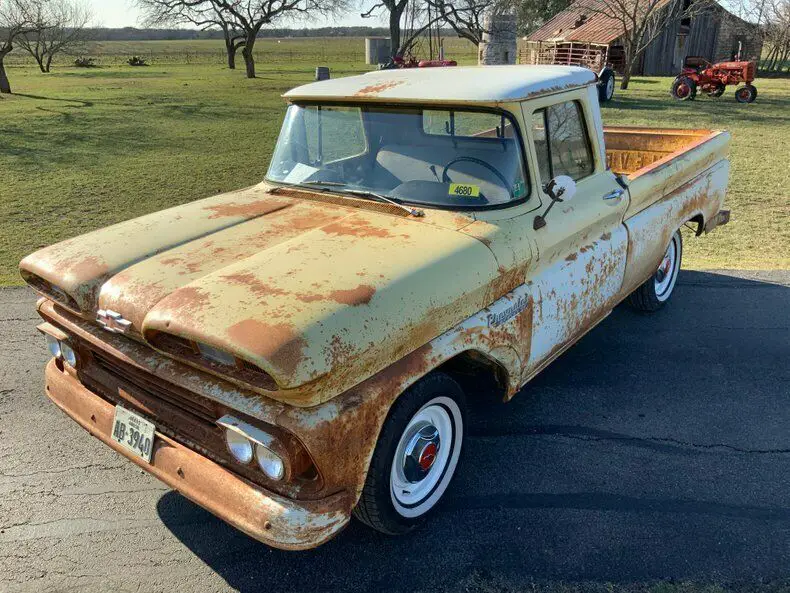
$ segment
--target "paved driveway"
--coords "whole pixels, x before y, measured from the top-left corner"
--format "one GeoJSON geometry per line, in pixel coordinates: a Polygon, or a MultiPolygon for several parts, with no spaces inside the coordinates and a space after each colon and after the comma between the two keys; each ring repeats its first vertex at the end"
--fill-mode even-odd
{"type": "Polygon", "coordinates": [[[329,544],[312,552],[288,553],[272,550],[240,534],[159,483],[94,440],[48,403],[42,392],[43,340],[34,332],[33,298],[21,289],[0,290],[0,591],[230,591],[354,591],[519,590],[533,582],[604,581],[623,584],[656,579],[736,581],[790,577],[790,272],[727,274],[684,272],[669,308],[648,318],[621,307],[507,405],[478,393],[462,466],[444,506],[427,528],[402,538],[387,538],[354,524],[329,544]]]}

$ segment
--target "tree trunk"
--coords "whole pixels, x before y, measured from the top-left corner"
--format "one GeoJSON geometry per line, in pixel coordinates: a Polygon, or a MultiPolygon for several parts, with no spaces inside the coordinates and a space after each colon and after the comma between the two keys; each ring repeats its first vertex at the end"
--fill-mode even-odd
{"type": "Polygon", "coordinates": [[[236,51],[235,44],[232,38],[231,32],[228,27],[223,25],[223,32],[226,50],[228,69],[235,70],[235,65],[236,51]]]}
{"type": "Polygon", "coordinates": [[[10,83],[7,76],[4,65],[5,52],[0,55],[0,93],[9,94],[11,93],[10,83]]]}
{"type": "Polygon", "coordinates": [[[620,89],[623,90],[627,90],[632,74],[632,69],[630,66],[626,66],[621,80],[620,89]]]}
{"type": "Polygon", "coordinates": [[[45,68],[42,57],[39,56],[35,54],[33,54],[36,61],[42,73],[46,73],[47,71],[45,68]]]}
{"type": "Polygon", "coordinates": [[[48,54],[45,65],[45,70],[48,74],[50,72],[52,60],[53,60],[54,54],[48,54]]]}
{"type": "Polygon", "coordinates": [[[391,57],[393,58],[397,56],[400,50],[401,34],[400,24],[402,12],[394,9],[389,13],[389,27],[391,42],[391,57]]]}
{"type": "Polygon", "coordinates": [[[255,41],[257,35],[247,35],[246,42],[244,48],[242,49],[242,53],[245,63],[246,73],[246,77],[252,79],[256,77],[255,66],[253,51],[255,41]]]}

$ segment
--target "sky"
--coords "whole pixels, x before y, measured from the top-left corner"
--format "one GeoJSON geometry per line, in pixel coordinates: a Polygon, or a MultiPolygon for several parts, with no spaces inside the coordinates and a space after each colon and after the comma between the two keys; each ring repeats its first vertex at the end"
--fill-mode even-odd
{"type": "MultiPolygon", "coordinates": [[[[141,12],[137,9],[134,0],[84,0],[92,9],[94,16],[94,25],[113,28],[142,26],[139,21],[141,12]]],[[[354,11],[354,13],[346,16],[333,23],[307,23],[306,26],[348,25],[381,26],[379,19],[361,19],[358,15],[358,11],[354,11]]]]}

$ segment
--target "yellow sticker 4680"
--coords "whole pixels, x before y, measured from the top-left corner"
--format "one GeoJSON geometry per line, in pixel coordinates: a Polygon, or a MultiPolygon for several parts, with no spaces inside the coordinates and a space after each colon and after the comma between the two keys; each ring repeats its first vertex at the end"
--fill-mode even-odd
{"type": "Polygon", "coordinates": [[[449,188],[448,195],[463,197],[479,197],[480,191],[479,186],[470,184],[451,183],[449,188]]]}

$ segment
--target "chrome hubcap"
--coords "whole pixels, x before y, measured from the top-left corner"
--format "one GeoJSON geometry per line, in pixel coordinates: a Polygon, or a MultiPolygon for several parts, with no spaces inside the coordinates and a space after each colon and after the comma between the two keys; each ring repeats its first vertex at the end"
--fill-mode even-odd
{"type": "Polygon", "coordinates": [[[390,472],[390,489],[392,502],[397,512],[404,517],[418,517],[435,505],[445,490],[455,470],[460,452],[463,429],[461,413],[456,401],[444,396],[439,396],[428,403],[413,416],[404,430],[395,449],[390,472]]]}
{"type": "Polygon", "coordinates": [[[441,441],[438,429],[431,424],[425,424],[410,439],[405,449],[402,465],[404,476],[409,483],[418,483],[426,477],[435,463],[441,445],[441,441]]]}
{"type": "Polygon", "coordinates": [[[606,90],[606,94],[607,98],[611,98],[613,94],[614,80],[611,76],[607,82],[606,90]]]}

